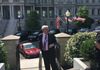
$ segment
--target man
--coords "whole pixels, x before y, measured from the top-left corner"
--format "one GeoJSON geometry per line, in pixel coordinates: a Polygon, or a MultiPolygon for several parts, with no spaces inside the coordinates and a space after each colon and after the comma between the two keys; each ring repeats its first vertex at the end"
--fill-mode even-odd
{"type": "Polygon", "coordinates": [[[47,25],[43,25],[42,28],[41,28],[43,33],[40,35],[39,36],[39,46],[42,52],[42,54],[44,61],[45,66],[45,70],[50,70],[50,64],[52,69],[53,70],[58,70],[57,64],[55,58],[56,60],[56,56],[55,47],[56,40],[54,36],[54,35],[48,33],[49,29],[47,25]]]}
{"type": "Polygon", "coordinates": [[[96,55],[95,59],[97,64],[97,69],[95,70],[100,70],[100,36],[99,34],[96,40],[96,50],[95,57],[96,55]]]}

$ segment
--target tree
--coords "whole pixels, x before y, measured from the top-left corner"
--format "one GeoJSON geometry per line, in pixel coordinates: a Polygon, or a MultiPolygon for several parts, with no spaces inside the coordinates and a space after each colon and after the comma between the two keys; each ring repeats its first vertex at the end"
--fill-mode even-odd
{"type": "Polygon", "coordinates": [[[85,21],[84,22],[78,21],[73,22],[80,28],[90,28],[92,23],[94,23],[94,20],[93,19],[89,17],[89,12],[87,8],[88,7],[83,6],[81,8],[80,6],[77,13],[77,17],[85,18],[85,21]]]}
{"type": "Polygon", "coordinates": [[[39,16],[35,11],[31,11],[29,15],[28,13],[28,16],[26,20],[26,29],[30,31],[35,30],[41,29],[40,28],[40,24],[39,20],[40,20],[39,16]]]}
{"type": "Polygon", "coordinates": [[[77,14],[77,16],[84,18],[88,17],[89,13],[87,7],[83,6],[81,7],[79,7],[77,14]]]}

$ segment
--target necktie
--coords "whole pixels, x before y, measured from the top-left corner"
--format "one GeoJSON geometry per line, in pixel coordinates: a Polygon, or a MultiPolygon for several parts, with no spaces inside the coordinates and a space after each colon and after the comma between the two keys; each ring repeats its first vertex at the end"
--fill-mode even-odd
{"type": "Polygon", "coordinates": [[[45,35],[44,42],[44,50],[48,50],[47,47],[47,35],[45,35]]]}

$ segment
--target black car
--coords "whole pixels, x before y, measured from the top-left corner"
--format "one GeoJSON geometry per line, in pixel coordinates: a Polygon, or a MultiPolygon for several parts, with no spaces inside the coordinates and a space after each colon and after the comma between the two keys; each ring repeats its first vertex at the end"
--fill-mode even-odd
{"type": "Polygon", "coordinates": [[[28,41],[32,42],[37,41],[39,40],[37,39],[40,33],[38,32],[32,32],[28,37],[28,41]]]}
{"type": "Polygon", "coordinates": [[[99,26],[95,28],[96,29],[92,31],[96,32],[100,32],[100,26],[99,26]]]}
{"type": "Polygon", "coordinates": [[[24,41],[27,41],[28,39],[28,37],[30,33],[29,31],[20,31],[22,32],[18,32],[13,35],[20,36],[20,40],[19,38],[20,42],[24,41]]]}
{"type": "Polygon", "coordinates": [[[49,31],[49,33],[54,34],[60,33],[60,30],[58,29],[53,29],[49,31]]]}

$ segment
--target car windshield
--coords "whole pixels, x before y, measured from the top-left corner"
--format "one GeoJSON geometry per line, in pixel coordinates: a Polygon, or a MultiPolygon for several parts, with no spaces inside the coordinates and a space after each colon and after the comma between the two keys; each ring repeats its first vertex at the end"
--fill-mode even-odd
{"type": "Polygon", "coordinates": [[[25,47],[23,48],[28,49],[35,48],[37,46],[30,44],[28,44],[23,46],[25,47]]]}
{"type": "Polygon", "coordinates": [[[35,32],[32,34],[38,34],[40,32],[35,32]]]}
{"type": "Polygon", "coordinates": [[[15,35],[19,36],[23,33],[18,33],[15,35]]]}

